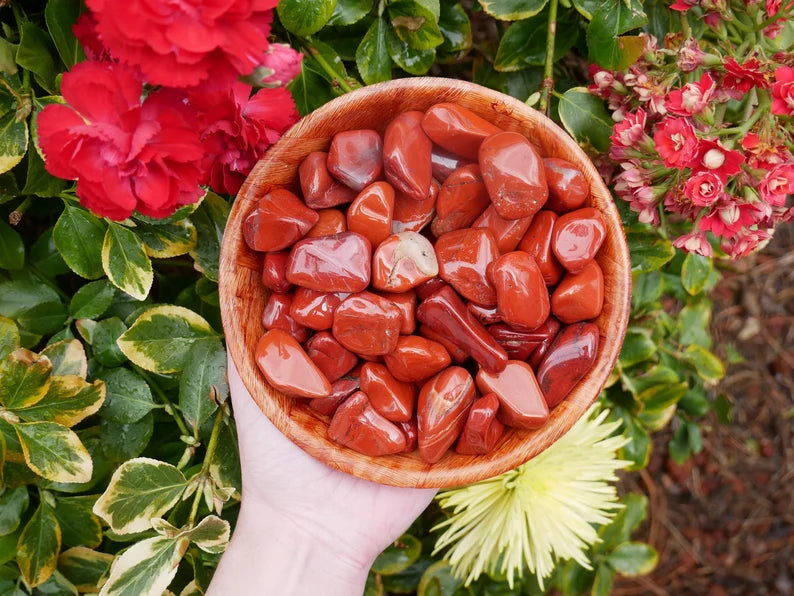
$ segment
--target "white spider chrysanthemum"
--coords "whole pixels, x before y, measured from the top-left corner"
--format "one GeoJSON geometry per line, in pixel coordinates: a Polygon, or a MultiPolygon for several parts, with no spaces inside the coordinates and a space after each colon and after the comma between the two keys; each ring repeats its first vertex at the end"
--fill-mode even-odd
{"type": "Polygon", "coordinates": [[[446,529],[437,541],[434,553],[450,546],[446,556],[456,576],[465,577],[467,586],[484,572],[506,576],[511,588],[516,574],[522,575],[525,564],[543,586],[543,579],[552,573],[555,559],[573,559],[586,568],[591,568],[585,552],[599,538],[593,524],[607,524],[620,507],[615,486],[609,483],[618,480],[614,472],[630,463],[617,458],[616,451],[629,441],[623,436],[611,436],[621,422],[604,423],[609,411],[594,415],[598,408],[595,404],[566,434],[542,453],[516,469],[496,477],[467,486],[441,491],[437,497],[442,508],[452,510],[451,516],[433,529],[446,529]]]}

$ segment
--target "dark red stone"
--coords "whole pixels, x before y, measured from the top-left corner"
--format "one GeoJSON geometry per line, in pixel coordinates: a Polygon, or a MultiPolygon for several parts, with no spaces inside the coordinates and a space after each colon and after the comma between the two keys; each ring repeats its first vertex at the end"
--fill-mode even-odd
{"type": "Polygon", "coordinates": [[[520,251],[515,251],[501,256],[489,270],[489,278],[496,290],[498,312],[503,321],[518,329],[529,331],[536,329],[548,318],[550,306],[548,292],[542,275],[532,256],[520,251]]]}
{"type": "Polygon", "coordinates": [[[505,323],[498,323],[487,326],[488,331],[505,350],[511,360],[527,360],[543,343],[547,346],[552,342],[561,325],[553,317],[549,317],[542,325],[533,331],[519,331],[505,323]]]}
{"type": "Polygon", "coordinates": [[[460,295],[473,302],[486,306],[496,305],[496,294],[494,288],[487,278],[486,267],[500,256],[493,235],[485,228],[454,230],[444,235],[436,241],[435,250],[439,268],[439,277],[450,284],[460,295]]]}
{"type": "Polygon", "coordinates": [[[420,301],[425,299],[439,289],[443,287],[448,287],[448,284],[439,278],[435,277],[424,282],[416,287],[415,289],[417,297],[420,301]]]}
{"type": "Polygon", "coordinates": [[[545,209],[538,212],[533,218],[528,230],[517,248],[525,252],[534,258],[542,274],[546,284],[550,286],[556,285],[564,272],[564,268],[558,262],[552,249],[552,242],[554,227],[558,217],[554,212],[545,209]]]}
{"type": "Polygon", "coordinates": [[[600,212],[594,208],[583,208],[560,216],[554,226],[552,248],[557,259],[562,266],[571,273],[577,273],[583,269],[585,265],[593,259],[603,243],[606,233],[605,224],[600,212]]]}
{"type": "Polygon", "coordinates": [[[425,325],[420,325],[419,332],[421,336],[434,341],[444,346],[451,358],[451,361],[456,364],[460,364],[468,360],[469,356],[466,352],[451,342],[444,336],[434,331],[425,325]]]}
{"type": "Polygon", "coordinates": [[[256,209],[243,221],[243,235],[248,246],[253,250],[266,252],[277,251],[287,248],[299,240],[317,223],[319,216],[316,211],[307,207],[298,197],[285,189],[277,188],[264,196],[258,203],[256,209]]]}
{"type": "Polygon", "coordinates": [[[547,352],[560,330],[561,326],[560,322],[551,315],[542,326],[533,332],[537,334],[544,334],[545,336],[541,342],[529,357],[528,362],[533,369],[537,371],[547,352]]]}
{"type": "Polygon", "coordinates": [[[365,393],[358,391],[352,395],[336,410],[328,428],[328,437],[332,440],[364,455],[377,456],[399,453],[405,449],[406,443],[405,437],[401,430],[391,422],[377,412],[370,404],[365,393]]]}
{"type": "Polygon", "coordinates": [[[470,164],[460,168],[451,174],[442,185],[436,203],[436,214],[431,227],[433,234],[438,237],[448,232],[468,227],[477,219],[490,204],[490,200],[477,164],[470,164]]]}
{"type": "Polygon", "coordinates": [[[411,420],[416,402],[417,390],[413,384],[400,381],[393,376],[385,365],[377,363],[367,362],[362,366],[360,380],[361,390],[366,393],[373,408],[386,418],[394,422],[406,422],[411,420]]]}
{"type": "Polygon", "coordinates": [[[582,172],[571,163],[566,160],[558,158],[543,158],[545,174],[549,190],[549,198],[545,208],[553,211],[559,215],[583,207],[589,193],[589,186],[582,172]]]}
{"type": "Polygon", "coordinates": [[[275,388],[290,396],[313,398],[321,398],[327,396],[331,393],[331,385],[300,345],[290,334],[280,329],[270,329],[258,342],[255,354],[256,362],[267,381],[275,388]]]}
{"type": "Polygon", "coordinates": [[[502,320],[497,308],[498,307],[485,307],[471,302],[467,304],[468,310],[484,325],[488,325],[499,322],[502,320]]]}
{"type": "Polygon", "coordinates": [[[331,383],[339,379],[351,370],[356,364],[358,360],[354,354],[346,349],[327,331],[323,331],[316,334],[306,342],[305,349],[307,354],[331,383]]]}
{"type": "Polygon", "coordinates": [[[500,403],[498,416],[501,422],[509,426],[525,429],[537,429],[544,425],[549,418],[549,409],[531,367],[526,362],[511,360],[507,364],[504,370],[498,373],[489,373],[482,369],[478,373],[476,378],[478,387],[484,394],[492,392],[496,394],[500,403]]]}
{"type": "Polygon", "coordinates": [[[313,399],[308,402],[309,408],[323,415],[332,416],[336,410],[346,399],[346,398],[359,389],[359,383],[358,378],[354,378],[349,376],[345,376],[331,384],[331,393],[326,397],[313,399]]]}
{"type": "Polygon", "coordinates": [[[434,179],[442,183],[455,170],[471,162],[452,153],[446,151],[437,146],[434,146],[431,155],[432,173],[434,179]]]}
{"type": "Polygon", "coordinates": [[[563,328],[549,348],[538,370],[537,377],[540,388],[544,395],[549,408],[553,408],[563,400],[586,374],[590,369],[595,361],[599,343],[599,330],[596,324],[581,322],[563,328]]]}
{"type": "Polygon", "coordinates": [[[418,436],[419,454],[427,463],[438,462],[458,437],[466,421],[469,408],[476,398],[476,392],[474,382],[470,374],[461,367],[453,366],[441,372],[424,384],[420,392],[417,408],[418,436]]]}
{"type": "Polygon", "coordinates": [[[503,434],[504,426],[497,418],[497,414],[499,406],[499,400],[495,393],[490,393],[475,400],[469,411],[466,421],[455,449],[458,454],[465,455],[480,455],[490,453],[503,434]]]}
{"type": "Polygon", "coordinates": [[[289,251],[278,251],[265,253],[262,280],[264,286],[268,288],[273,292],[282,293],[289,291],[293,286],[286,280],[286,272],[289,255],[289,251]]]}
{"type": "Polygon", "coordinates": [[[342,293],[330,293],[299,287],[292,296],[292,303],[290,309],[290,314],[295,321],[313,330],[326,330],[332,328],[334,312],[346,295],[342,293]]]}
{"type": "Polygon", "coordinates": [[[327,160],[328,154],[324,152],[312,152],[301,163],[298,170],[301,188],[306,204],[314,209],[328,208],[351,202],[356,197],[356,191],[340,183],[331,176],[327,167],[327,160]]]}
{"type": "Polygon", "coordinates": [[[373,130],[352,130],[337,133],[333,138],[328,156],[327,165],[329,172],[338,180],[354,190],[359,191],[379,179],[382,172],[382,141],[378,132],[373,130]]]}
{"type": "Polygon", "coordinates": [[[394,350],[384,356],[385,363],[389,370],[396,379],[406,382],[414,382],[429,378],[448,366],[451,362],[449,354],[442,344],[423,337],[411,335],[400,337],[394,350]]]}
{"type": "Polygon", "coordinates": [[[416,328],[415,311],[417,303],[416,293],[412,290],[400,293],[374,292],[396,305],[401,311],[401,318],[400,335],[411,335],[416,328]]]}
{"type": "Polygon", "coordinates": [[[501,129],[467,109],[459,105],[450,103],[440,103],[428,108],[421,123],[425,132],[434,143],[451,152],[471,160],[477,160],[480,146],[484,139],[492,135],[502,132],[501,129]]]}
{"type": "Polygon", "coordinates": [[[292,249],[287,270],[287,281],[296,285],[326,292],[358,292],[364,290],[370,283],[371,253],[371,246],[368,240],[356,232],[346,232],[334,235],[301,240],[292,249]]]}
{"type": "Polygon", "coordinates": [[[317,223],[307,232],[306,237],[309,238],[327,236],[347,231],[346,215],[337,209],[322,209],[318,211],[319,219],[317,223]]]}
{"type": "Polygon", "coordinates": [[[394,205],[394,192],[391,186],[386,182],[376,182],[363,189],[349,207],[347,213],[347,227],[349,231],[359,233],[368,239],[373,247],[377,247],[382,242],[391,234],[394,205]]]}
{"type": "Polygon", "coordinates": [[[417,111],[410,111],[401,114],[390,122],[385,130],[383,149],[383,162],[386,179],[395,189],[411,199],[423,202],[429,194],[432,177],[432,168],[431,161],[432,143],[422,129],[421,125],[423,114],[417,111]]]}
{"type": "Polygon", "coordinates": [[[432,180],[429,194],[425,200],[421,201],[417,201],[406,197],[401,193],[395,193],[395,203],[392,224],[392,232],[397,233],[406,231],[419,232],[426,226],[430,224],[435,214],[435,204],[440,190],[440,186],[436,180],[432,180]]]}
{"type": "Polygon", "coordinates": [[[604,282],[602,270],[596,261],[591,261],[578,273],[567,273],[554,291],[551,300],[551,306],[554,316],[566,325],[595,318],[600,314],[603,307],[604,295],[604,282]]]}
{"type": "Polygon", "coordinates": [[[293,297],[289,294],[280,294],[272,292],[269,296],[264,309],[262,317],[262,324],[265,329],[280,329],[290,334],[300,343],[305,342],[309,335],[308,330],[291,316],[290,311],[293,297]]]}
{"type": "Polygon", "coordinates": [[[337,308],[334,315],[333,335],[342,345],[351,351],[363,356],[376,356],[386,354],[394,350],[397,344],[401,322],[401,309],[386,299],[369,292],[361,292],[347,297],[337,308]]]}
{"type": "Polygon", "coordinates": [[[399,422],[395,424],[401,429],[406,439],[406,446],[403,452],[408,453],[412,452],[417,448],[418,442],[418,426],[416,417],[413,417],[409,422],[399,422]]]}
{"type": "Polygon", "coordinates": [[[515,250],[531,223],[533,218],[529,217],[517,219],[507,219],[500,216],[493,205],[490,205],[474,222],[471,227],[476,228],[480,227],[489,229],[493,235],[496,241],[497,247],[500,253],[505,253],[515,250]]]}
{"type": "Polygon", "coordinates": [[[401,232],[388,237],[378,246],[372,259],[372,284],[374,288],[394,293],[405,292],[436,276],[439,270],[436,254],[430,241],[422,235],[415,232],[401,232]]]}

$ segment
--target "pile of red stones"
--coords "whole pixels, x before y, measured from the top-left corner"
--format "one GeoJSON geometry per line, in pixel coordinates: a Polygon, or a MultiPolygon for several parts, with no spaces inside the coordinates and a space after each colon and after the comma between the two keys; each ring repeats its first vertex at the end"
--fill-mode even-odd
{"type": "Polygon", "coordinates": [[[271,291],[261,320],[267,331],[258,344],[255,358],[269,384],[291,396],[309,399],[309,408],[331,417],[327,434],[333,441],[370,456],[418,451],[425,462],[436,463],[453,444],[458,454],[486,454],[496,446],[506,426],[537,430],[592,366],[598,349],[599,329],[591,322],[603,309],[604,277],[595,257],[606,235],[601,212],[584,206],[590,190],[582,173],[564,159],[543,158],[522,134],[505,132],[461,106],[441,102],[424,112],[404,112],[388,124],[383,137],[372,129],[336,133],[328,152],[311,152],[298,167],[302,199],[284,188],[267,193],[244,222],[244,238],[251,249],[264,252],[263,284],[271,291]]]}

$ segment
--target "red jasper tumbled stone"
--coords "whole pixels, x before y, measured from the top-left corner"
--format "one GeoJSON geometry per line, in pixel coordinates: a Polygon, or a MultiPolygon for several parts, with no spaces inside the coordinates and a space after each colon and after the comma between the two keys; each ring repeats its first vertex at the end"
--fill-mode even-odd
{"type": "Polygon", "coordinates": [[[496,289],[497,303],[497,310],[502,320],[515,328],[530,331],[540,326],[548,317],[550,308],[548,293],[543,277],[533,257],[521,251],[516,251],[503,255],[497,259],[488,270],[490,279],[496,289]]]}
{"type": "Polygon", "coordinates": [[[431,106],[426,112],[422,121],[422,127],[433,142],[446,150],[471,160],[477,160],[480,146],[484,139],[492,135],[502,132],[501,129],[469,110],[459,105],[450,103],[441,103],[431,106]]]}
{"type": "Polygon", "coordinates": [[[346,399],[346,398],[359,389],[359,382],[357,378],[346,376],[331,384],[331,392],[328,396],[309,400],[308,404],[310,409],[324,415],[331,416],[336,410],[346,399]]]}
{"type": "Polygon", "coordinates": [[[284,189],[278,188],[266,194],[258,203],[256,209],[243,221],[243,235],[248,246],[253,250],[266,252],[279,251],[292,245],[305,235],[317,222],[319,218],[317,212],[309,208],[294,194],[284,189]]]}
{"type": "Polygon", "coordinates": [[[400,335],[411,335],[414,331],[416,327],[415,312],[417,301],[416,293],[412,290],[400,293],[378,292],[374,292],[396,305],[401,310],[401,318],[400,335]]]}
{"type": "Polygon", "coordinates": [[[288,291],[294,286],[286,280],[286,271],[289,258],[289,251],[278,251],[265,253],[262,280],[264,286],[274,292],[283,293],[288,291]]]}
{"type": "Polygon", "coordinates": [[[272,386],[288,395],[299,397],[320,398],[327,396],[331,393],[331,384],[308,356],[295,338],[285,331],[278,329],[271,329],[259,340],[255,353],[255,359],[261,371],[267,380],[272,386]]]}
{"type": "Polygon", "coordinates": [[[300,241],[292,249],[287,270],[287,280],[296,285],[326,292],[357,292],[365,290],[370,281],[371,245],[366,238],[354,232],[346,232],[317,238],[308,238],[300,241]]]}
{"type": "Polygon", "coordinates": [[[560,264],[569,272],[576,273],[582,270],[586,264],[593,259],[605,240],[606,232],[605,224],[600,212],[594,208],[584,208],[564,214],[559,217],[554,226],[552,242],[552,249],[560,264]]]}
{"type": "Polygon", "coordinates": [[[495,323],[487,327],[488,331],[505,350],[511,360],[526,360],[541,343],[543,338],[537,332],[521,331],[517,330],[505,323],[495,323]]]}
{"type": "Polygon", "coordinates": [[[567,273],[556,288],[551,299],[551,310],[555,317],[565,324],[570,324],[596,318],[600,313],[603,307],[604,295],[604,280],[602,271],[597,262],[591,261],[578,273],[567,273]]]}
{"type": "Polygon", "coordinates": [[[406,382],[414,382],[429,378],[448,366],[451,361],[447,350],[439,343],[420,336],[409,335],[400,337],[394,350],[384,356],[385,364],[396,379],[406,382]]]}
{"type": "Polygon", "coordinates": [[[534,370],[537,371],[549,348],[555,339],[561,328],[561,323],[551,315],[543,325],[532,333],[542,336],[542,341],[532,353],[527,361],[534,370]]]}
{"type": "Polygon", "coordinates": [[[435,213],[435,205],[440,189],[440,185],[436,180],[432,180],[430,190],[427,197],[423,201],[418,201],[407,198],[401,193],[395,192],[395,203],[392,222],[392,232],[397,233],[406,231],[419,232],[433,220],[435,213]]]}
{"type": "Polygon", "coordinates": [[[534,258],[542,274],[546,284],[550,286],[556,285],[565,270],[559,263],[552,249],[552,242],[554,226],[558,218],[554,212],[545,209],[538,212],[533,218],[528,230],[518,246],[518,249],[525,252],[534,258]]]}
{"type": "Polygon", "coordinates": [[[447,351],[451,357],[451,361],[457,364],[461,364],[467,360],[469,356],[465,351],[451,342],[445,337],[425,325],[420,325],[419,330],[419,334],[442,345],[447,351]]]}
{"type": "Polygon", "coordinates": [[[476,228],[486,228],[490,230],[493,235],[500,253],[505,253],[515,250],[534,218],[530,217],[515,219],[506,219],[500,216],[493,205],[490,205],[473,223],[471,227],[476,228]]]}
{"type": "Polygon", "coordinates": [[[423,300],[435,292],[443,287],[447,287],[450,285],[439,278],[435,277],[418,285],[415,289],[418,299],[423,300]]]}
{"type": "Polygon", "coordinates": [[[431,228],[433,234],[438,237],[448,232],[468,227],[477,219],[490,204],[490,200],[477,164],[470,164],[460,168],[451,174],[442,185],[436,203],[436,216],[432,223],[431,228]]]}
{"type": "Polygon", "coordinates": [[[338,443],[365,455],[376,456],[398,453],[404,450],[406,442],[405,437],[400,429],[376,411],[369,402],[365,393],[358,391],[349,397],[335,412],[328,428],[328,437],[338,443]]]}
{"type": "Polygon", "coordinates": [[[467,309],[484,325],[488,325],[499,322],[502,320],[497,307],[486,307],[473,303],[467,303],[467,309]]]}
{"type": "Polygon", "coordinates": [[[434,145],[431,155],[432,173],[434,179],[442,183],[455,170],[471,162],[471,161],[444,150],[439,147],[434,145]]]}
{"type": "Polygon", "coordinates": [[[452,231],[443,235],[436,241],[435,250],[439,268],[439,277],[451,285],[462,296],[473,302],[486,306],[496,305],[496,294],[494,288],[487,278],[486,267],[500,256],[494,238],[490,231],[484,228],[477,228],[452,231]]]}
{"type": "Polygon", "coordinates": [[[369,292],[360,292],[349,296],[338,306],[334,314],[334,320],[332,329],[334,337],[346,348],[362,356],[379,356],[393,351],[397,344],[401,323],[401,310],[388,300],[369,292]]]}
{"type": "Polygon", "coordinates": [[[316,209],[328,208],[351,202],[356,197],[356,191],[335,180],[330,174],[327,168],[327,160],[328,154],[324,152],[312,152],[301,163],[298,170],[301,189],[307,206],[316,209]]]}
{"type": "Polygon", "coordinates": [[[290,311],[293,299],[291,294],[281,294],[272,292],[269,296],[263,311],[262,320],[262,324],[265,329],[281,329],[293,336],[298,342],[302,343],[308,338],[309,332],[301,323],[297,321],[291,316],[290,311]]]}
{"type": "Polygon", "coordinates": [[[331,383],[339,379],[351,370],[356,364],[358,360],[354,354],[345,348],[327,331],[322,331],[311,337],[305,344],[305,349],[307,354],[331,383]]]}
{"type": "Polygon", "coordinates": [[[347,295],[343,293],[332,293],[298,287],[292,296],[292,303],[290,307],[290,314],[295,321],[313,330],[326,330],[332,328],[334,311],[347,295]]]}
{"type": "Polygon", "coordinates": [[[423,114],[417,111],[410,111],[401,114],[391,121],[385,131],[383,147],[383,163],[386,180],[397,190],[410,199],[423,202],[429,194],[432,177],[432,166],[431,161],[432,143],[423,130],[421,125],[423,114]]]}
{"type": "Polygon", "coordinates": [[[417,390],[413,384],[400,381],[393,376],[384,364],[368,362],[363,365],[360,378],[361,390],[366,393],[373,408],[386,418],[394,422],[406,422],[411,420],[416,402],[417,390]]]}
{"type": "Polygon", "coordinates": [[[549,198],[545,208],[553,211],[559,215],[580,208],[584,205],[589,193],[589,186],[582,172],[571,163],[566,160],[558,158],[543,158],[545,174],[549,190],[549,198]]]}
{"type": "Polygon", "coordinates": [[[593,323],[581,322],[563,328],[552,343],[547,352],[538,370],[537,377],[540,388],[544,395],[549,408],[553,408],[563,400],[591,368],[595,360],[599,343],[599,328],[593,323]]]}
{"type": "Polygon", "coordinates": [[[352,130],[338,133],[334,135],[328,155],[327,166],[330,173],[338,180],[354,190],[359,191],[379,179],[382,172],[382,141],[379,133],[374,130],[352,130]]]}
{"type": "Polygon", "coordinates": [[[458,437],[466,421],[468,411],[476,397],[476,389],[471,375],[461,367],[453,366],[439,373],[424,384],[420,392],[417,408],[418,436],[419,454],[427,463],[434,463],[440,460],[448,449],[458,437]]]}
{"type": "Polygon", "coordinates": [[[376,182],[363,189],[349,207],[347,214],[347,227],[349,231],[359,233],[368,239],[374,248],[391,234],[392,220],[394,209],[394,192],[391,186],[386,182],[376,182]]]}
{"type": "Polygon", "coordinates": [[[474,455],[490,453],[504,432],[504,425],[497,418],[499,403],[498,397],[492,392],[474,401],[469,411],[466,422],[454,450],[460,455],[474,455]]]}
{"type": "Polygon", "coordinates": [[[378,246],[372,258],[372,284],[374,288],[393,293],[405,292],[430,279],[437,275],[439,270],[436,254],[429,240],[416,232],[401,232],[388,237],[378,246]]]}
{"type": "Polygon", "coordinates": [[[318,211],[319,219],[317,223],[307,232],[305,237],[309,238],[327,236],[347,231],[347,224],[345,215],[339,209],[322,209],[318,211]]]}
{"type": "Polygon", "coordinates": [[[485,184],[497,212],[506,219],[515,219],[532,216],[543,207],[549,197],[542,160],[533,145],[523,135],[513,132],[502,132],[489,137],[483,141],[479,151],[479,163],[485,184]]]}
{"type": "Polygon", "coordinates": [[[405,436],[406,442],[406,446],[403,452],[410,453],[417,449],[418,441],[418,426],[416,417],[413,417],[409,422],[399,422],[395,423],[402,431],[405,436]]]}
{"type": "Polygon", "coordinates": [[[495,393],[500,400],[499,419],[506,425],[524,429],[535,429],[544,425],[549,418],[549,410],[534,373],[527,363],[511,359],[507,364],[504,370],[498,373],[490,373],[482,369],[476,374],[477,385],[483,393],[495,393]]]}

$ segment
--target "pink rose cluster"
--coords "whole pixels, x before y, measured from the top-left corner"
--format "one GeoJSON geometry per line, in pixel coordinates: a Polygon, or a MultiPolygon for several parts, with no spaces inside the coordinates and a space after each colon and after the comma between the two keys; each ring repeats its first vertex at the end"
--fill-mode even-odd
{"type": "Polygon", "coordinates": [[[735,259],[754,251],[770,238],[776,225],[794,219],[794,208],[787,204],[788,196],[794,194],[794,117],[794,68],[790,65],[791,56],[776,54],[771,60],[752,50],[740,57],[724,54],[722,49],[670,34],[662,48],[652,36],[646,35],[644,56],[626,71],[612,72],[591,65],[591,93],[605,99],[615,121],[609,156],[615,167],[609,173],[617,196],[629,202],[641,222],[657,226],[664,224],[675,235],[674,246],[706,256],[713,256],[714,245],[735,259]]]}
{"type": "Polygon", "coordinates": [[[135,212],[157,218],[166,217],[181,206],[198,201],[207,186],[219,193],[235,194],[258,159],[299,117],[286,84],[300,72],[302,55],[285,45],[268,42],[276,0],[188,0],[178,3],[141,0],[87,0],[88,11],[81,16],[73,29],[88,58],[62,77],[61,90],[66,103],[49,105],[38,116],[38,135],[47,170],[56,176],[77,181],[76,193],[83,205],[99,215],[120,221],[135,212]],[[243,77],[258,81],[259,90],[239,79],[243,77]]]}

